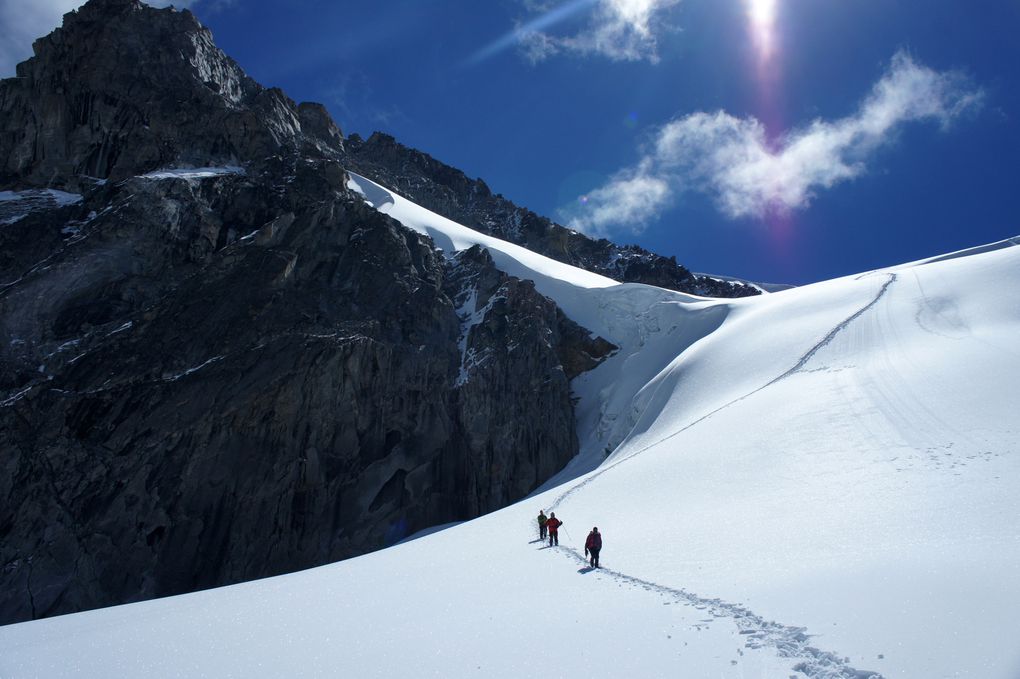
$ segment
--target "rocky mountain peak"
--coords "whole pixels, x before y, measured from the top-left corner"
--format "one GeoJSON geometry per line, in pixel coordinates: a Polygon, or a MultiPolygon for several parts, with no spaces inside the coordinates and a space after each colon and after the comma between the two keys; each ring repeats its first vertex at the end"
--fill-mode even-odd
{"type": "Polygon", "coordinates": [[[123,179],[159,168],[258,163],[272,156],[303,154],[337,159],[343,152],[342,134],[320,104],[297,105],[276,88],[265,88],[246,75],[236,62],[216,47],[211,33],[188,10],[156,9],[135,0],[92,0],[64,17],[63,26],[33,43],[35,56],[17,66],[17,78],[0,81],[0,183],[20,187],[79,187],[86,179],[123,179]]]}
{"type": "Polygon", "coordinates": [[[133,77],[136,97],[152,96],[150,90],[160,87],[176,90],[205,86],[236,107],[263,88],[245,75],[236,63],[215,46],[211,33],[188,11],[152,8],[136,0],[91,0],[79,9],[66,14],[62,26],[33,44],[35,57],[18,65],[18,76],[35,81],[50,81],[57,87],[69,84],[77,77],[86,76],[92,86],[113,85],[95,76],[116,76],[122,79],[127,71],[133,77]],[[63,68],[51,68],[58,62],[63,68]]]}

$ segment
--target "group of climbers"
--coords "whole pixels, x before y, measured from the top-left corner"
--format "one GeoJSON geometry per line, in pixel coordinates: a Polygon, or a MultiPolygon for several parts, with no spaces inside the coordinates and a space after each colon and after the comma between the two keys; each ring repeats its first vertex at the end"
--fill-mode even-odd
{"type": "Polygon", "coordinates": [[[540,535],[540,539],[545,539],[548,533],[549,546],[558,545],[558,529],[564,523],[555,517],[555,513],[551,512],[548,518],[544,515],[544,510],[540,510],[538,520],[540,535]]]}
{"type": "MultiPolygon", "coordinates": [[[[556,518],[555,512],[551,512],[548,517],[544,514],[544,510],[540,510],[537,520],[539,528],[540,539],[544,541],[548,534],[549,546],[558,546],[558,531],[563,522],[556,518]]],[[[597,527],[593,527],[585,542],[585,556],[589,559],[590,567],[599,568],[599,556],[602,546],[602,536],[597,527]]]]}

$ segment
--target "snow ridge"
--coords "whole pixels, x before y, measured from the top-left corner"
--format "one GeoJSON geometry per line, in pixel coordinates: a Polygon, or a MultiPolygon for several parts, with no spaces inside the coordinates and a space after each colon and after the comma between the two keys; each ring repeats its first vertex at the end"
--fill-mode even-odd
{"type": "MultiPolygon", "coordinates": [[[[790,626],[766,620],[743,607],[717,599],[706,599],[681,589],[674,588],[609,569],[599,568],[600,571],[618,580],[666,595],[709,611],[715,617],[731,617],[748,639],[747,648],[774,646],[782,657],[806,658],[795,667],[812,679],[881,679],[881,675],[873,672],[857,670],[835,654],[811,646],[804,628],[790,626]]],[[[727,408],[801,371],[818,352],[880,301],[898,277],[896,273],[886,273],[887,279],[872,299],[852,314],[834,326],[824,337],[809,348],[792,367],[760,387],[722,405],[667,436],[639,449],[612,463],[601,468],[567,489],[550,504],[549,511],[555,511],[568,498],[606,472],[680,434],[727,408]]],[[[575,549],[564,547],[560,549],[583,563],[588,563],[575,549]]]]}
{"type": "Polygon", "coordinates": [[[840,333],[844,330],[854,321],[878,303],[886,293],[888,289],[898,278],[896,273],[888,273],[888,279],[882,286],[876,295],[871,301],[849,317],[837,325],[820,341],[811,348],[807,353],[802,356],[795,366],[765,385],[763,389],[800,371],[820,349],[826,346],[840,333]]]}
{"type": "Polygon", "coordinates": [[[696,419],[670,434],[635,451],[627,453],[624,457],[600,468],[569,488],[555,499],[550,507],[553,511],[566,499],[598,477],[619,465],[679,435],[716,414],[801,371],[816,353],[881,300],[891,285],[899,277],[894,273],[888,273],[889,277],[872,300],[835,326],[818,342],[811,347],[798,361],[793,367],[761,386],[743,395],[729,401],[696,419]]]}

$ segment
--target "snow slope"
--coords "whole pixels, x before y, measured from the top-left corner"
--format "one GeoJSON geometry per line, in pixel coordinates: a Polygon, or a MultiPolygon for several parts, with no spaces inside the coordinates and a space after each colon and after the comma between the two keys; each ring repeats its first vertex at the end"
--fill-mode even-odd
{"type": "Polygon", "coordinates": [[[481,242],[507,272],[532,279],[576,321],[622,347],[614,357],[575,382],[582,453],[549,489],[504,510],[383,551],[310,571],[200,593],[0,628],[0,677],[351,676],[520,677],[524,676],[749,677],[1020,677],[1015,611],[1020,610],[1020,389],[1020,250],[1013,241],[750,299],[712,301],[594,276],[455,225],[357,176],[353,182],[374,206],[430,236],[447,252],[481,242]],[[566,521],[558,549],[536,543],[532,521],[541,507],[566,521]],[[606,535],[601,570],[584,569],[578,550],[593,523],[606,535]]]}

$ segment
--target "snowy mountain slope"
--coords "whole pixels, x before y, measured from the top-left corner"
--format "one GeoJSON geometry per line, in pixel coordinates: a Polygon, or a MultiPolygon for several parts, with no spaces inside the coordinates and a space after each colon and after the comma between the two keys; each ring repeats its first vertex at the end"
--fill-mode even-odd
{"type": "Polygon", "coordinates": [[[493,192],[481,179],[471,179],[459,169],[449,166],[419,150],[407,147],[391,136],[377,131],[365,140],[353,133],[345,139],[345,167],[400,194],[415,203],[476,231],[517,244],[556,260],[624,282],[640,283],[698,295],[730,298],[760,294],[760,287],[737,279],[692,273],[675,259],[655,254],[635,245],[619,245],[603,239],[597,240],[556,223],[493,192]]]}
{"type": "Polygon", "coordinates": [[[760,615],[805,626],[820,647],[837,649],[889,677],[1017,677],[1020,671],[1013,618],[1020,605],[1020,510],[1017,408],[1020,352],[1015,341],[1020,324],[1020,249],[1009,249],[826,283],[772,297],[731,317],[713,337],[679,358],[640,395],[648,405],[632,435],[602,470],[554,504],[566,515],[602,515],[600,527],[621,536],[614,567],[658,581],[676,579],[692,590],[742,602],[760,615]],[[656,516],[653,530],[634,530],[616,517],[656,516]],[[678,548],[645,553],[651,536],[678,548]]]}
{"type": "MultiPolygon", "coordinates": [[[[913,625],[918,612],[928,610],[924,588],[937,584],[924,573],[947,573],[962,591],[972,586],[982,593],[1001,647],[1009,645],[1008,611],[1020,609],[1020,552],[1020,499],[1008,479],[1016,478],[1018,429],[1014,423],[1020,392],[1020,350],[1016,342],[1020,319],[1020,268],[1014,239],[762,298],[715,303],[655,295],[654,289],[628,285],[600,291],[600,318],[592,318],[555,289],[538,288],[623,349],[610,363],[577,380],[583,455],[559,479],[598,459],[598,446],[616,450],[610,466],[647,449],[671,450],[683,459],[650,463],[648,477],[618,492],[605,492],[584,513],[607,505],[609,516],[658,514],[685,485],[697,500],[674,511],[676,517],[700,516],[702,503],[719,515],[699,531],[686,519],[674,538],[715,552],[723,525],[736,532],[722,543],[739,547],[705,569],[719,577],[761,577],[745,564],[775,550],[778,544],[793,544],[799,562],[781,566],[793,582],[813,581],[829,589],[828,606],[848,609],[856,624],[831,635],[843,646],[862,646],[881,655],[884,636],[860,637],[877,616],[912,648],[903,665],[880,663],[910,675],[920,654],[937,659],[930,672],[969,663],[950,643],[933,643],[934,631],[913,625]],[[718,455],[747,450],[751,458],[737,465],[753,492],[737,515],[763,514],[767,521],[734,523],[732,502],[711,502],[739,457],[719,468],[718,455]],[[885,586],[888,606],[879,605],[864,589],[879,571],[885,586]],[[641,511],[634,510],[633,488],[662,496],[641,511]],[[779,456],[784,471],[764,484],[754,480],[779,456]],[[834,481],[805,497],[804,477],[834,481]],[[864,553],[885,552],[884,557],[861,557],[854,535],[865,535],[864,553]],[[710,468],[693,475],[688,468],[702,454],[710,468]],[[885,609],[897,601],[909,607],[898,616],[885,609]],[[663,466],[681,476],[662,484],[663,466]],[[769,512],[758,502],[767,488],[769,512]]],[[[779,617],[818,627],[830,621],[806,604],[817,597],[796,597],[786,593],[779,617]]],[[[741,601],[767,600],[774,587],[746,586],[727,598],[741,601]]],[[[625,545],[624,554],[639,555],[648,536],[619,527],[634,543],[625,545]]],[[[699,590],[723,592],[725,581],[709,579],[699,590]]],[[[409,223],[397,196],[393,216],[409,223]]],[[[953,621],[945,620],[940,630],[958,635],[953,621]]],[[[967,620],[966,628],[980,627],[980,620],[967,620]]],[[[995,656],[994,644],[979,655],[995,656]]]]}
{"type": "Polygon", "coordinates": [[[472,230],[423,208],[368,179],[352,173],[349,187],[362,194],[367,202],[410,228],[429,236],[448,256],[477,244],[487,248],[499,268],[512,275],[534,281],[538,291],[554,300],[572,320],[621,348],[619,352],[596,369],[575,380],[574,389],[580,398],[577,411],[581,452],[567,468],[543,487],[550,487],[562,479],[571,478],[595,468],[605,457],[606,451],[615,448],[633,424],[630,404],[636,392],[686,347],[716,329],[731,307],[730,303],[720,303],[677,292],[638,284],[626,284],[541,256],[522,247],[472,230]]]}
{"type": "Polygon", "coordinates": [[[744,300],[709,301],[644,286],[615,284],[461,228],[355,176],[367,200],[412,228],[433,233],[439,248],[458,249],[482,242],[507,272],[532,279],[576,321],[622,348],[593,372],[575,380],[582,454],[562,478],[600,467],[501,511],[403,545],[319,569],[217,590],[0,628],[0,676],[563,676],[586,675],[716,677],[983,677],[1013,679],[1020,675],[1014,611],[1020,610],[1020,428],[1015,417],[1020,399],[1020,247],[986,248],[744,300]],[[553,509],[565,522],[559,549],[536,544],[532,521],[539,508],[553,509]],[[587,530],[595,523],[606,536],[602,570],[588,571],[578,557],[587,530]]]}

